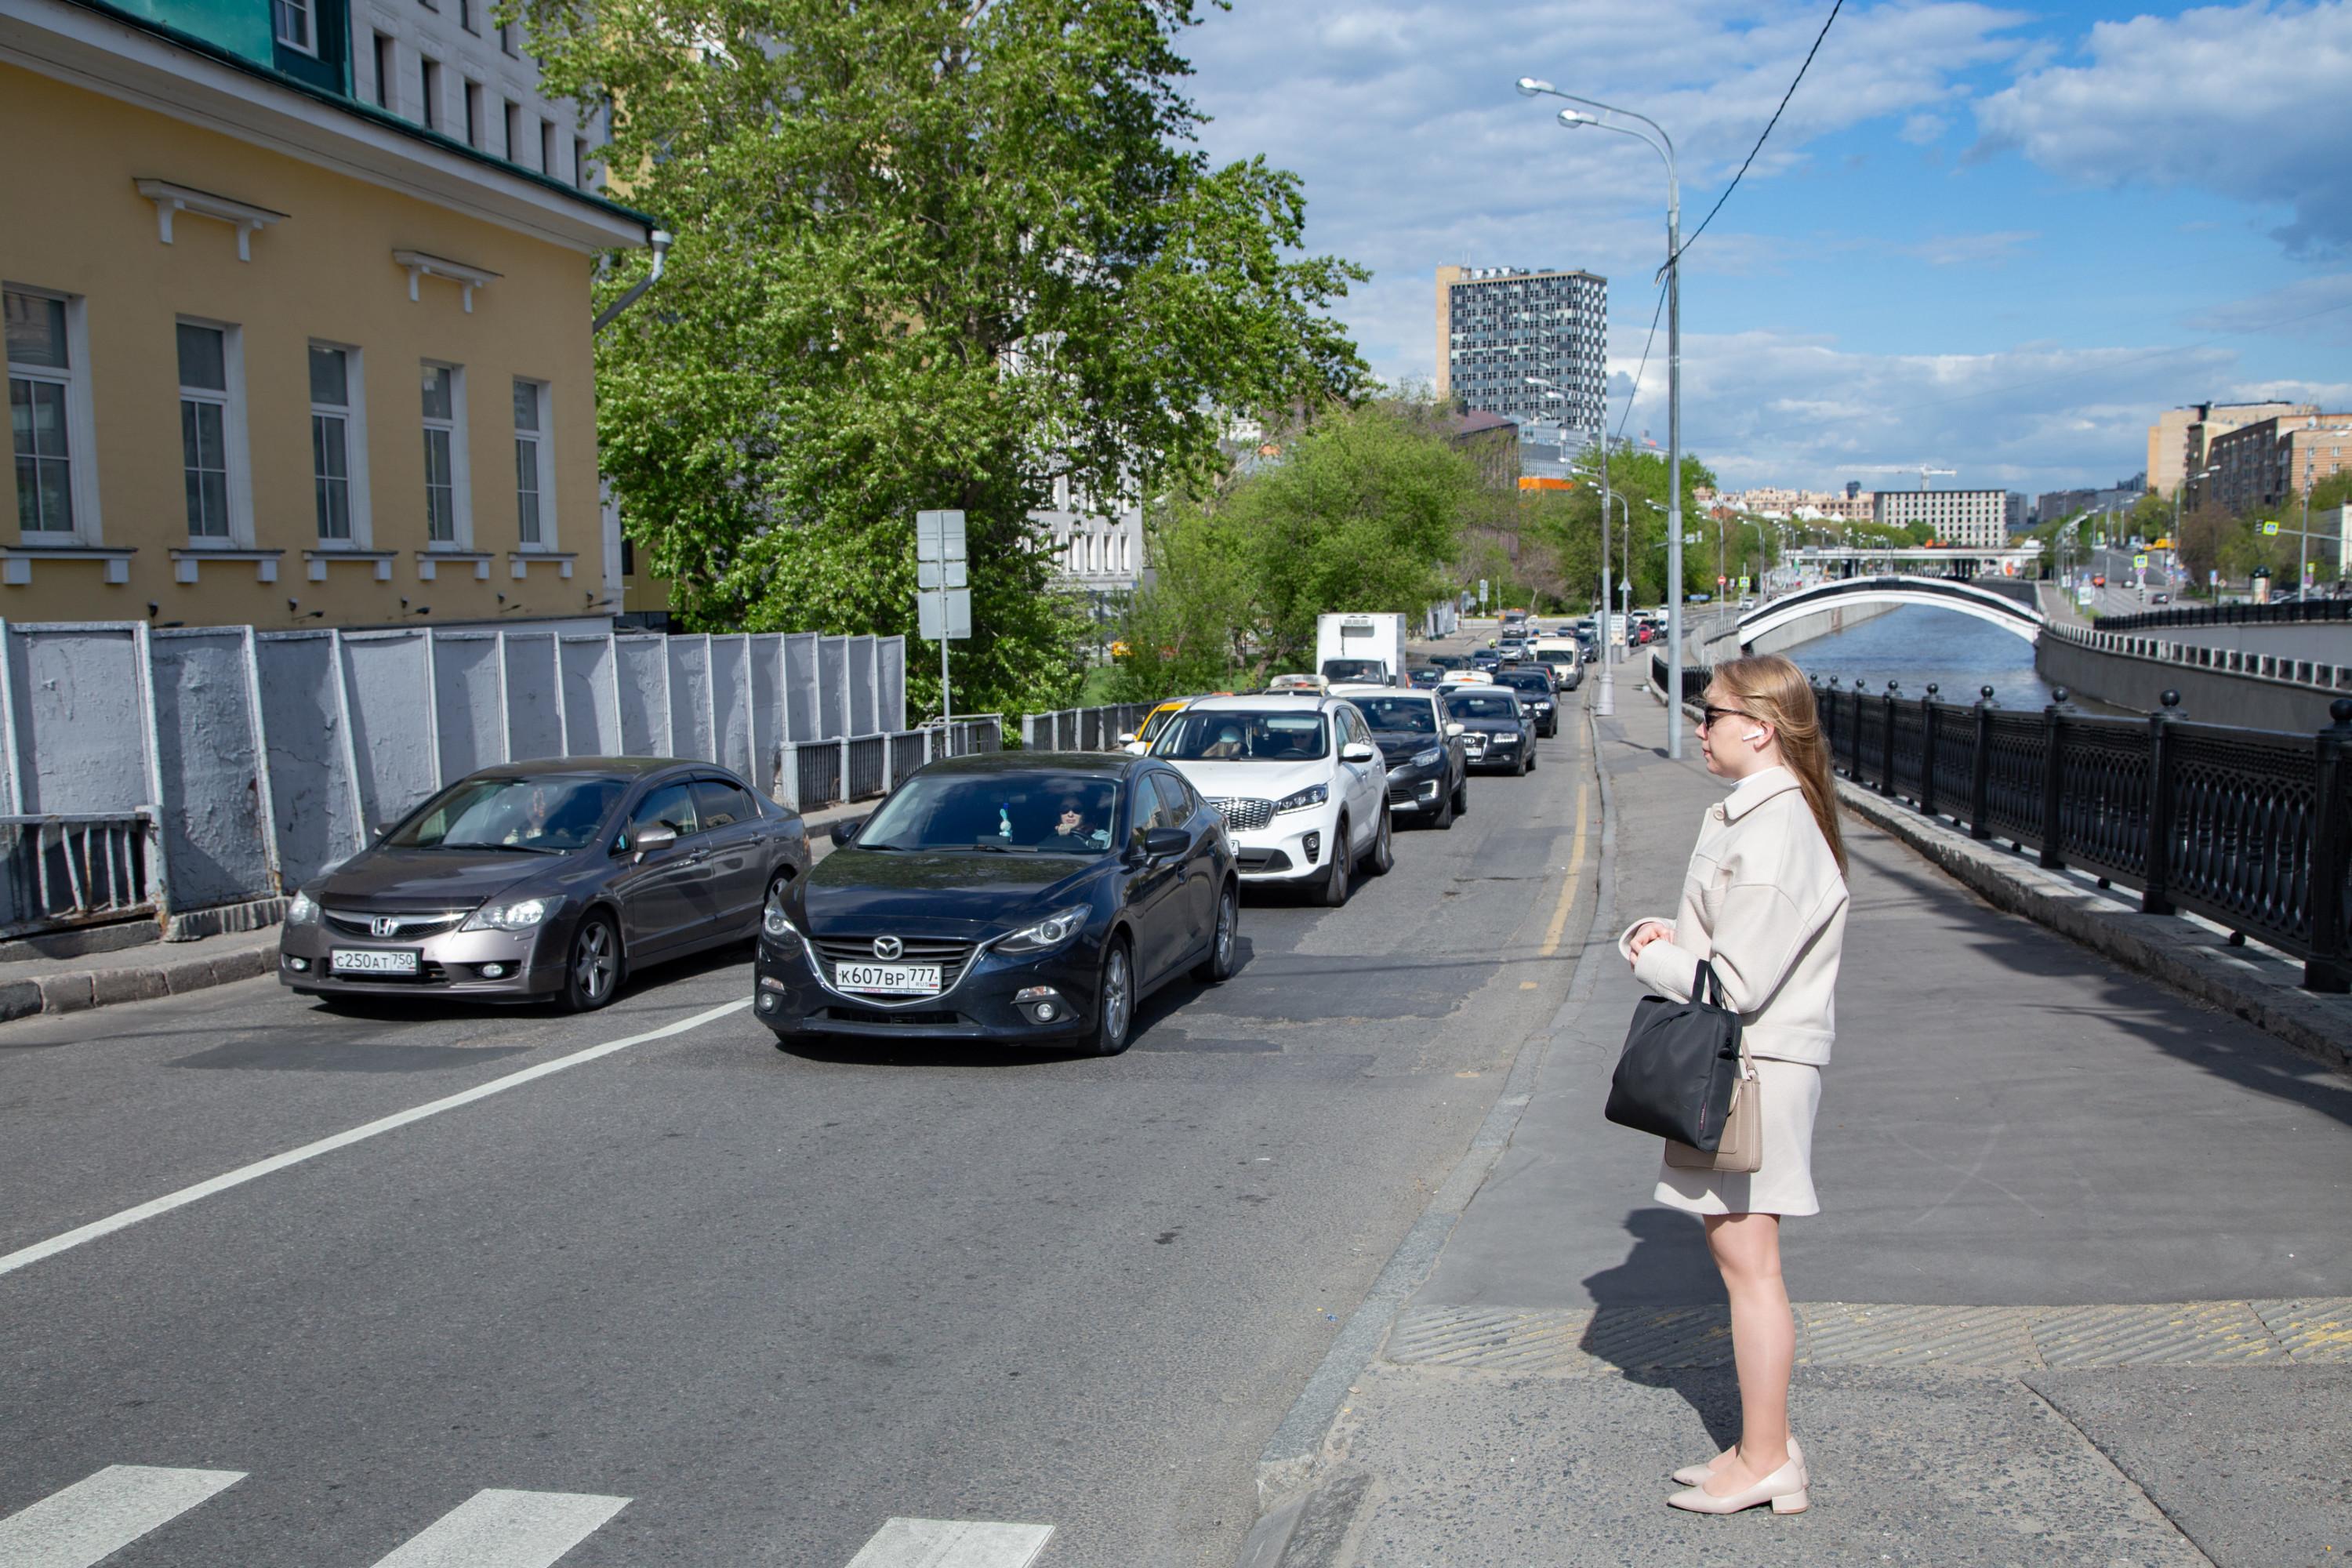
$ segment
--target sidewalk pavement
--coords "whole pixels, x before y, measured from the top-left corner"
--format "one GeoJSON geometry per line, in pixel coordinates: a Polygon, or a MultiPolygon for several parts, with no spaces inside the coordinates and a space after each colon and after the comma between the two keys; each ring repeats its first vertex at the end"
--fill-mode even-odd
{"type": "Polygon", "coordinates": [[[1638,742],[1600,721],[1613,830],[1582,968],[1547,1042],[1535,1092],[1505,1150],[1330,1428],[1304,1526],[1275,1562],[1412,1568],[1612,1563],[2213,1564],[2283,1568],[2352,1556],[2352,1085],[2260,1032],[1981,901],[1867,823],[1846,816],[1853,904],[1814,1156],[1823,1213],[1785,1224],[1783,1260],[1801,1323],[1793,1419],[1815,1473],[1811,1512],[1710,1519],[1666,1510],[1669,1469],[1706,1458],[1737,1435],[1724,1300],[1696,1220],[1652,1204],[1658,1145],[1602,1120],[1608,1077],[1638,992],[1612,942],[1634,916],[1669,913],[1701,813],[1723,790],[1696,760],[1666,761],[1645,708],[1638,742]]]}
{"type": "MultiPolygon", "coordinates": [[[[138,945],[66,957],[33,957],[0,963],[0,1023],[41,1013],[65,1013],[119,1003],[158,998],[277,973],[278,929],[273,923],[260,930],[224,933],[184,942],[147,942],[138,945]]],[[[833,850],[830,829],[835,822],[866,816],[877,803],[866,801],[804,813],[813,864],[833,850]]]]}

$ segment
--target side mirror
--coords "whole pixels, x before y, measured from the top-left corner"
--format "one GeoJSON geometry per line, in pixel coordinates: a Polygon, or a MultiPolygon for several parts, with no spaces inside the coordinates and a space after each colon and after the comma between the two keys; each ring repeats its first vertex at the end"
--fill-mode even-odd
{"type": "Polygon", "coordinates": [[[387,837],[399,826],[399,819],[393,819],[377,823],[374,827],[374,837],[380,840],[387,837]]]}
{"type": "Polygon", "coordinates": [[[1146,858],[1157,858],[1181,854],[1191,847],[1191,837],[1184,829],[1169,827],[1154,827],[1144,830],[1141,839],[1141,848],[1146,858]]]}
{"type": "Polygon", "coordinates": [[[1118,737],[1119,744],[1123,746],[1132,744],[1138,738],[1134,732],[1122,732],[1118,737]]]}
{"type": "Polygon", "coordinates": [[[1343,762],[1360,763],[1373,761],[1377,754],[1375,748],[1368,743],[1359,742],[1350,743],[1344,747],[1340,754],[1343,762]]]}
{"type": "Polygon", "coordinates": [[[837,847],[848,845],[867,818],[861,816],[836,822],[830,826],[829,836],[833,844],[837,847]]]}
{"type": "Polygon", "coordinates": [[[629,848],[640,855],[656,851],[671,847],[679,839],[676,829],[665,824],[656,823],[646,827],[635,834],[629,842],[629,848]]]}
{"type": "Polygon", "coordinates": [[[1444,728],[1444,732],[1448,739],[1458,738],[1465,733],[1466,728],[1464,724],[1458,721],[1449,721],[1444,728]]]}

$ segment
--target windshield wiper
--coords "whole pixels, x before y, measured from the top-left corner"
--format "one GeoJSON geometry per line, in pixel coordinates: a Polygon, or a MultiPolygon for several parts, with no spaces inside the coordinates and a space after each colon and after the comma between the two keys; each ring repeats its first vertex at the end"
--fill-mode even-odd
{"type": "Polygon", "coordinates": [[[439,844],[422,847],[474,852],[504,852],[562,856],[571,851],[541,846],[498,843],[450,843],[446,840],[439,844]]]}
{"type": "Polygon", "coordinates": [[[1022,853],[1034,854],[1038,852],[1034,847],[1019,846],[997,840],[982,839],[973,841],[971,848],[998,853],[1022,853]]]}

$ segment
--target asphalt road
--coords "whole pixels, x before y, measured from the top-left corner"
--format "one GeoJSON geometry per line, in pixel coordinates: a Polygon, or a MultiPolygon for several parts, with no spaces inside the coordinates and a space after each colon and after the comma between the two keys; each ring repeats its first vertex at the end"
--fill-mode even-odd
{"type": "Polygon", "coordinates": [[[591,1017],[412,1007],[340,1016],[265,983],[0,1027],[0,1560],[12,1568],[378,1568],[769,1564],[987,1568],[1032,1561],[1049,1565],[1231,1564],[1255,1511],[1253,1461],[1339,1328],[1487,1111],[1521,1043],[1558,1005],[1584,921],[1590,889],[1565,897],[1578,818],[1600,831],[1580,731],[1565,729],[1532,777],[1475,779],[1471,813],[1449,832],[1399,832],[1397,868],[1333,912],[1271,894],[1244,900],[1241,973],[1213,992],[1182,983],[1146,1005],[1130,1053],[1105,1061],[910,1047],[782,1053],[749,1015],[746,953],[652,973],[591,1017]],[[27,1249],[260,1162],[421,1108],[429,1113],[223,1186],[49,1255],[27,1249]],[[520,1082],[513,1075],[667,1026],[677,1029],[520,1082]]]}

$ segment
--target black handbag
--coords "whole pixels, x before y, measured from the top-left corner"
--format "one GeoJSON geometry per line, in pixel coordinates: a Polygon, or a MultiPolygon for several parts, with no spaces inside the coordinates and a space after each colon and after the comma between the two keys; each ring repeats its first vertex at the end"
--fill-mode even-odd
{"type": "Polygon", "coordinates": [[[1718,1149],[1740,1070],[1741,1022],[1738,1014],[1724,1006],[1722,987],[1709,962],[1698,964],[1692,998],[1685,1002],[1651,994],[1637,1004],[1603,1113],[1609,1121],[1713,1153],[1718,1149]]]}

